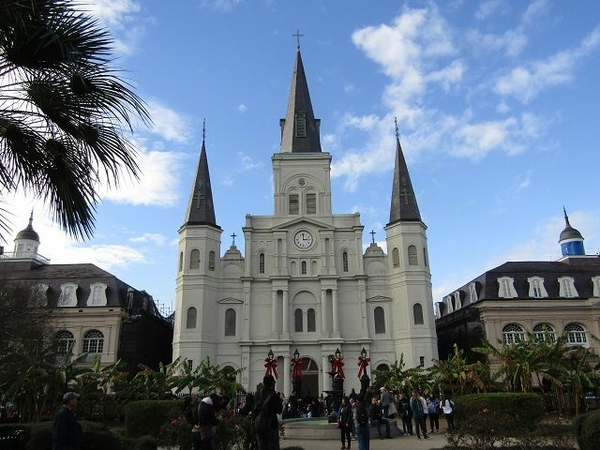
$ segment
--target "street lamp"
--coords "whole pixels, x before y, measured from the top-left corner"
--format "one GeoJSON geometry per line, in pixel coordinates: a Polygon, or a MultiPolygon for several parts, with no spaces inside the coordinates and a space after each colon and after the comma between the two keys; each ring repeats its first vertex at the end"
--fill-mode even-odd
{"type": "Polygon", "coordinates": [[[273,361],[274,357],[274,353],[272,349],[271,348],[267,355],[270,361],[273,361]]]}
{"type": "Polygon", "coordinates": [[[335,352],[335,357],[339,359],[341,356],[341,352],[339,348],[340,347],[338,347],[335,352]]]}
{"type": "Polygon", "coordinates": [[[296,349],[293,355],[294,357],[294,359],[298,360],[300,355],[300,354],[298,350],[299,349],[296,349]]]}
{"type": "Polygon", "coordinates": [[[361,351],[361,356],[364,358],[366,358],[368,354],[365,348],[363,347],[361,351]]]}
{"type": "Polygon", "coordinates": [[[370,362],[370,358],[368,358],[368,354],[367,350],[363,347],[361,351],[358,359],[359,363],[359,370],[358,375],[361,385],[361,392],[364,396],[370,384],[370,379],[367,374],[367,368],[370,362]]]}

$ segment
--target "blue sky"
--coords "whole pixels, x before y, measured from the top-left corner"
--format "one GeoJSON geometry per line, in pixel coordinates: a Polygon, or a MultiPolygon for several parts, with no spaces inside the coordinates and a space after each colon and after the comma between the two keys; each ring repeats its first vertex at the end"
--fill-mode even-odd
{"type": "Polygon", "coordinates": [[[89,0],[91,12],[110,29],[115,39],[115,65],[147,103],[155,124],[152,128],[137,127],[131,138],[139,150],[143,178],[115,192],[104,189],[93,240],[74,242],[51,223],[43,204],[18,194],[5,199],[13,214],[13,235],[25,226],[32,207],[35,211],[34,227],[41,237],[40,253],[55,263],[93,262],[169,307],[174,299],[178,230],[182,224],[202,140],[202,120],[206,119],[206,142],[218,224],[223,228],[222,253],[231,245],[231,233],[241,236],[246,214],[272,214],[271,156],[279,150],[279,119],[284,117],[296,49],[295,31],[302,33],[301,49],[316,117],[321,119],[323,149],[333,155],[332,181],[334,213],[360,212],[366,246],[372,229],[381,242],[389,215],[394,150],[394,117],[398,118],[400,134],[423,220],[427,225],[435,301],[485,271],[507,260],[559,259],[558,236],[564,225],[561,207],[566,206],[573,226],[583,232],[587,254],[600,252],[600,210],[598,180],[600,165],[600,3],[594,0],[562,1],[360,1],[207,0],[166,2],[162,0],[89,0]]]}

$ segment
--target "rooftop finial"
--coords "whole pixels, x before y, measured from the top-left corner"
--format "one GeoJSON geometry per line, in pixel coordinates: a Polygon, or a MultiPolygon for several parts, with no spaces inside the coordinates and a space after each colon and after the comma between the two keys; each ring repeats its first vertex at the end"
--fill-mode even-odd
{"type": "Polygon", "coordinates": [[[567,225],[570,226],[569,220],[566,210],[565,206],[563,204],[563,208],[564,218],[567,225]]]}
{"type": "Polygon", "coordinates": [[[372,237],[372,243],[375,244],[375,235],[377,233],[373,230],[372,229],[370,233],[372,237]]]}
{"type": "Polygon", "coordinates": [[[202,138],[203,143],[205,142],[206,132],[206,120],[204,117],[203,121],[202,138]]]}
{"type": "Polygon", "coordinates": [[[301,34],[300,35],[299,29],[297,29],[296,34],[292,35],[297,38],[297,50],[300,50],[300,37],[302,37],[305,35],[301,34]]]}
{"type": "Polygon", "coordinates": [[[398,126],[397,117],[394,117],[395,129],[395,134],[397,139],[399,139],[399,130],[398,126]]]}
{"type": "Polygon", "coordinates": [[[30,228],[32,226],[33,216],[33,209],[32,209],[29,220],[29,224],[30,228]]]}

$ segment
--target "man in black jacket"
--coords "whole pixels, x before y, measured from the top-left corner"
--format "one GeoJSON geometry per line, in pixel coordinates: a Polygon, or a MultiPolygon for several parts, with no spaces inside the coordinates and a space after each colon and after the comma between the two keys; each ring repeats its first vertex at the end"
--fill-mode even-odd
{"type": "Polygon", "coordinates": [[[79,396],[73,392],[67,392],[63,397],[63,406],[56,416],[55,422],[52,432],[52,436],[53,450],[76,450],[80,449],[80,443],[82,430],[80,425],[74,417],[74,412],[79,396]]]}
{"type": "Polygon", "coordinates": [[[215,412],[218,406],[220,408],[219,401],[220,397],[214,395],[203,398],[198,409],[198,420],[200,431],[200,450],[212,450],[213,446],[212,445],[214,433],[214,428],[219,422],[215,412]]]}
{"type": "Polygon", "coordinates": [[[277,415],[282,413],[282,403],[279,397],[275,391],[275,378],[271,375],[266,375],[263,379],[263,389],[257,393],[257,397],[255,401],[255,406],[252,416],[255,423],[255,427],[259,450],[279,450],[279,425],[277,415]],[[264,428],[259,426],[258,421],[264,422],[264,428]]]}

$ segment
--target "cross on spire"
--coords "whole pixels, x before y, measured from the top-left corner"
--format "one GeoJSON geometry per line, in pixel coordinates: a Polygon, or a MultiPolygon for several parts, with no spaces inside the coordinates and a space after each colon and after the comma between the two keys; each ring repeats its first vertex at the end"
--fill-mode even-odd
{"type": "Polygon", "coordinates": [[[300,47],[300,37],[302,37],[305,35],[301,34],[300,35],[299,29],[297,29],[296,34],[291,35],[297,38],[297,48],[299,51],[300,47]]]}
{"type": "Polygon", "coordinates": [[[235,239],[237,235],[234,233],[230,235],[232,238],[232,247],[236,246],[235,245],[235,239]]]}
{"type": "Polygon", "coordinates": [[[202,139],[203,143],[205,141],[206,133],[206,120],[204,117],[203,122],[202,135],[202,139]]]}
{"type": "Polygon", "coordinates": [[[370,230],[372,231],[368,234],[371,234],[372,238],[372,243],[375,244],[375,238],[376,232],[374,230],[370,230]]]}
{"type": "Polygon", "coordinates": [[[397,139],[399,139],[399,131],[397,117],[394,117],[395,129],[395,134],[397,139]]]}

